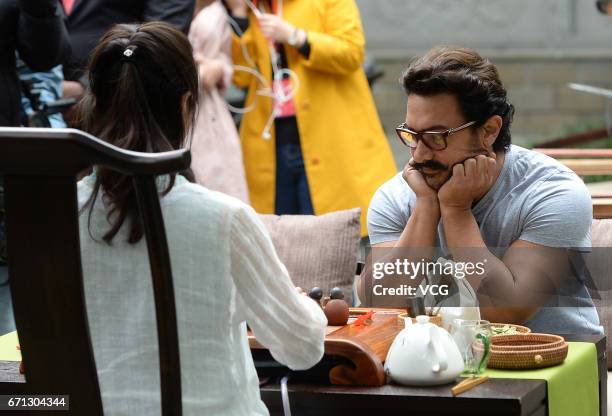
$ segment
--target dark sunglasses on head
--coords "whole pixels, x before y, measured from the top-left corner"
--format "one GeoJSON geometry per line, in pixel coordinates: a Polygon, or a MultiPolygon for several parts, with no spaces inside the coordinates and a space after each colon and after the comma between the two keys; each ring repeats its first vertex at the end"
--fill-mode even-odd
{"type": "Polygon", "coordinates": [[[408,129],[404,123],[400,124],[396,129],[396,132],[401,142],[406,146],[412,149],[416,148],[420,140],[429,148],[433,150],[444,150],[447,146],[447,137],[459,131],[474,125],[477,121],[471,121],[456,128],[452,128],[442,131],[430,131],[418,132],[408,129]]]}

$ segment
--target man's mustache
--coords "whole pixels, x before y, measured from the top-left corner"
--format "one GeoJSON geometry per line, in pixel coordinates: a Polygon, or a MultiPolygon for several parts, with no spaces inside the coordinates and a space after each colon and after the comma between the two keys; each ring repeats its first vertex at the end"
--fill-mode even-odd
{"type": "MultiPolygon", "coordinates": [[[[413,160],[409,163],[410,166],[419,171],[425,168],[432,170],[436,170],[445,171],[449,170],[449,166],[433,160],[427,161],[423,163],[418,163],[413,160]]],[[[474,151],[467,157],[461,161],[454,164],[453,167],[457,164],[462,164],[469,159],[473,158],[479,155],[491,156],[486,150],[483,149],[474,151]]]]}
{"type": "Polygon", "coordinates": [[[448,170],[448,166],[436,161],[427,161],[423,163],[419,163],[412,161],[410,164],[410,166],[419,171],[420,171],[425,168],[432,170],[438,170],[443,171],[448,170]]]}

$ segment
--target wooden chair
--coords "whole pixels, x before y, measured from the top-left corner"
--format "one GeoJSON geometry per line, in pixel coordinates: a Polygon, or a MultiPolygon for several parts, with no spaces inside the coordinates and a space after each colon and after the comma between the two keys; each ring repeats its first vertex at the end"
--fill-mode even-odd
{"type": "MultiPolygon", "coordinates": [[[[100,165],[132,176],[143,221],[153,280],[160,360],[162,415],[181,415],[181,384],[178,337],[171,270],[165,231],[154,176],[185,170],[190,164],[189,150],[180,150],[164,153],[150,154],[125,151],[77,130],[67,129],[60,130],[16,128],[0,128],[0,175],[4,175],[10,284],[16,323],[27,381],[21,394],[70,394],[70,414],[91,416],[103,414],[100,392],[86,314],[80,252],[76,178],[77,173],[94,165],[100,165]]],[[[0,394],[15,394],[15,391],[4,391],[7,387],[0,386],[0,394]]]]}

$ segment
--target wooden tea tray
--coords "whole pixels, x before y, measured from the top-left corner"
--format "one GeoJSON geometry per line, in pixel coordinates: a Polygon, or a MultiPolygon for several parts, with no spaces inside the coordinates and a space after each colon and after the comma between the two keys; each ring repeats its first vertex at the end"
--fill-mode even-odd
{"type": "MultiPolygon", "coordinates": [[[[339,327],[329,327],[325,339],[325,355],[346,358],[350,363],[336,365],[329,372],[329,381],[335,385],[348,385],[379,386],[384,384],[386,379],[383,367],[384,361],[391,344],[398,333],[405,326],[397,318],[398,314],[405,310],[398,310],[367,308],[351,308],[350,313],[351,317],[362,315],[371,310],[375,312],[370,324],[359,326],[352,323],[339,327]]],[[[251,349],[266,349],[258,343],[254,336],[249,331],[249,344],[251,349]]]]}

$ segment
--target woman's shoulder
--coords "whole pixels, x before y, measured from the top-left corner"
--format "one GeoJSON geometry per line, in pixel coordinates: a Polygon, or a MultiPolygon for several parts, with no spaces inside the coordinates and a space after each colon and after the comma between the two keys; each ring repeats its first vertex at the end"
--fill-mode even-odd
{"type": "Polygon", "coordinates": [[[220,210],[226,212],[235,212],[247,210],[251,207],[242,201],[236,198],[220,192],[209,189],[204,186],[194,183],[189,182],[181,177],[179,182],[175,185],[171,191],[167,196],[167,203],[179,202],[186,206],[191,206],[194,210],[207,209],[220,210]]]}
{"type": "MultiPolygon", "coordinates": [[[[182,214],[200,216],[204,214],[208,214],[223,213],[224,215],[251,209],[248,205],[236,198],[220,192],[211,190],[198,184],[190,182],[181,175],[177,175],[174,183],[171,189],[166,195],[161,198],[161,205],[164,211],[180,210],[182,214]]],[[[79,208],[83,207],[89,200],[94,189],[95,185],[95,173],[84,178],[77,183],[79,208]]],[[[101,195],[98,195],[94,204],[97,208],[105,207],[101,200],[101,195]]]]}
{"type": "Polygon", "coordinates": [[[162,201],[162,208],[165,218],[168,223],[177,221],[184,225],[197,228],[204,227],[208,229],[213,224],[226,230],[228,237],[232,234],[231,230],[241,229],[243,233],[247,230],[262,229],[263,225],[259,221],[253,208],[236,198],[220,192],[211,190],[198,184],[188,182],[175,187],[162,201]]]}

